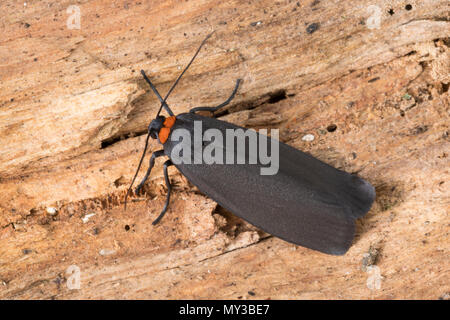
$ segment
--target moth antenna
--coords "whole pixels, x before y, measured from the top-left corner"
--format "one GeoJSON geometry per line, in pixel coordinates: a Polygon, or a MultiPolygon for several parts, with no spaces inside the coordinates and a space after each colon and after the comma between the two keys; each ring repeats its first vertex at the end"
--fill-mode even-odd
{"type": "Polygon", "coordinates": [[[150,133],[147,134],[147,135],[144,149],[139,163],[135,174],[130,185],[130,186],[127,191],[124,202],[124,208],[126,211],[127,199],[132,189],[132,187],[134,183],[139,171],[143,161],[147,149],[150,136],[150,133]]]}
{"type": "Polygon", "coordinates": [[[163,101],[157,114],[158,117],[160,113],[162,109],[162,108],[165,104],[165,102],[171,93],[178,83],[181,78],[193,62],[203,46],[206,42],[213,34],[216,31],[214,31],[207,35],[207,36],[202,42],[194,55],[188,64],[182,72],[178,77],[166,95],[163,101]]]}
{"type": "Polygon", "coordinates": [[[145,80],[149,85],[153,91],[154,93],[162,104],[167,112],[168,112],[170,116],[175,116],[170,108],[160,95],[156,88],[147,76],[144,70],[141,70],[141,73],[145,80]]]}

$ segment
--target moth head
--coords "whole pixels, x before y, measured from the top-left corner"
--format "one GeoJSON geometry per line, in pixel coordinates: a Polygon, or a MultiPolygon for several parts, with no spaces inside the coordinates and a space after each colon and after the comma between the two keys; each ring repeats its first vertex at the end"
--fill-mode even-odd
{"type": "Polygon", "coordinates": [[[160,131],[164,126],[165,117],[159,115],[153,120],[151,122],[148,128],[148,131],[150,135],[153,139],[157,139],[158,135],[160,131]]]}

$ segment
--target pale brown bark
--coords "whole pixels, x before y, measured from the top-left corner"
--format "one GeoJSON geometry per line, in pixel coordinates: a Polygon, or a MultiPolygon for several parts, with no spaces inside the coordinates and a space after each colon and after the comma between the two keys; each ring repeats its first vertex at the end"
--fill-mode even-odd
{"type": "MultiPolygon", "coordinates": [[[[67,10],[72,1],[2,2],[0,68],[0,298],[126,298],[257,298],[261,299],[374,298],[448,298],[450,290],[449,249],[449,40],[450,30],[448,0],[407,1],[367,0],[349,1],[200,1],[88,1],[81,3],[81,30],[67,28],[67,10]],[[168,101],[177,114],[196,106],[218,104],[228,97],[238,77],[244,82],[224,119],[250,128],[280,128],[281,140],[345,171],[358,173],[377,188],[377,200],[369,214],[358,222],[355,243],[344,257],[329,256],[289,244],[255,229],[197,192],[175,169],[170,168],[174,190],[170,211],[158,226],[150,225],[164,204],[165,191],[162,173],[162,160],[158,160],[143,197],[123,211],[123,199],[143,149],[144,133],[159,105],[138,72],[144,68],[163,95],[209,31],[215,32],[168,101]],[[81,269],[81,290],[68,290],[66,270],[72,264],[81,269]],[[380,29],[367,28],[371,4],[381,8],[380,29]],[[366,285],[374,270],[377,266],[382,276],[379,289],[366,285]],[[301,140],[305,134],[315,135],[312,142],[301,140]],[[326,131],[334,123],[336,131],[326,131]]],[[[161,147],[152,141],[150,152],[161,147]]]]}

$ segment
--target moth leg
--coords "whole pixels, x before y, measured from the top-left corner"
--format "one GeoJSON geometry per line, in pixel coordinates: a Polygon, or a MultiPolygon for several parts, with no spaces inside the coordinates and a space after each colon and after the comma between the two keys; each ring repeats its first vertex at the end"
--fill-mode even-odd
{"type": "Polygon", "coordinates": [[[148,178],[154,165],[155,161],[156,158],[164,155],[164,150],[157,150],[159,151],[155,151],[152,155],[149,162],[149,167],[144,177],[140,183],[135,190],[135,193],[138,194],[140,190],[141,189],[148,178]]]}
{"type": "Polygon", "coordinates": [[[235,95],[242,80],[241,79],[237,79],[235,87],[232,93],[228,99],[226,101],[219,105],[214,107],[198,107],[194,108],[189,111],[190,113],[194,113],[200,111],[205,111],[214,112],[227,105],[231,102],[235,95]]]}
{"type": "Polygon", "coordinates": [[[152,223],[152,225],[156,225],[162,218],[165,214],[167,210],[169,203],[170,200],[171,186],[168,174],[168,170],[167,168],[173,164],[171,160],[167,160],[164,164],[163,166],[164,170],[164,175],[165,181],[168,191],[167,190],[167,195],[165,205],[160,214],[152,223]]]}

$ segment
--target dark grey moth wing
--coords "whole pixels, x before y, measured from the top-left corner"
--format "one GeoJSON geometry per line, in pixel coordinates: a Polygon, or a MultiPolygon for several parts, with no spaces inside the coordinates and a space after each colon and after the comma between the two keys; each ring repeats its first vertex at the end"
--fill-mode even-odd
{"type": "MultiPolygon", "coordinates": [[[[334,168],[305,153],[280,142],[279,147],[279,169],[276,175],[260,175],[261,164],[175,164],[182,174],[203,193],[231,212],[263,230],[286,241],[329,254],[343,255],[350,248],[354,235],[354,220],[368,212],[375,198],[374,188],[368,183],[360,178],[334,168]]],[[[179,114],[172,131],[180,128],[188,130],[193,135],[194,121],[202,121],[202,131],[213,128],[224,132],[228,129],[242,128],[226,122],[189,113],[179,114]]],[[[170,157],[173,148],[178,142],[169,138],[164,145],[165,154],[170,157]]]]}

